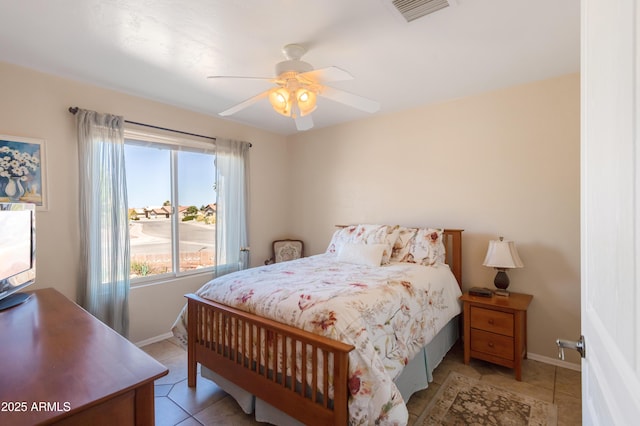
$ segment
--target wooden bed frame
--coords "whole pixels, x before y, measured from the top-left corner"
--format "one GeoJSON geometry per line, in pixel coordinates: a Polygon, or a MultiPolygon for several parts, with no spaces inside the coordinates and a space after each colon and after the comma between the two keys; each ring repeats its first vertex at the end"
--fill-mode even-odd
{"type": "MultiPolygon", "coordinates": [[[[280,410],[306,424],[346,425],[348,421],[348,355],[353,346],[233,308],[192,294],[188,294],[188,365],[188,387],[196,387],[197,362],[280,410]],[[284,355],[282,365],[263,346],[267,341],[284,355]],[[290,379],[296,377],[296,373],[288,375],[287,369],[300,373],[301,383],[290,379]],[[331,367],[333,371],[333,383],[329,383],[330,378],[329,371],[331,367]],[[328,397],[330,387],[334,390],[331,402],[328,397]],[[296,363],[296,359],[308,360],[308,362],[296,363]],[[324,374],[317,374],[320,369],[324,374]]],[[[461,285],[461,246],[462,230],[448,229],[444,231],[447,260],[459,285],[461,285]]]]}

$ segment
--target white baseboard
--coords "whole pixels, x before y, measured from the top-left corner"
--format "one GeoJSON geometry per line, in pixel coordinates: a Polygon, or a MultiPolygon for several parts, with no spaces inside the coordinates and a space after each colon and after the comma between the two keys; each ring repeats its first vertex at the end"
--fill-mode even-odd
{"type": "Polygon", "coordinates": [[[579,364],[572,363],[558,359],[537,354],[531,353],[530,352],[527,354],[527,358],[533,360],[565,368],[576,371],[581,371],[581,365],[579,364]]]}
{"type": "Polygon", "coordinates": [[[136,346],[141,347],[167,339],[173,336],[172,332],[168,332],[161,335],[153,337],[134,343],[136,346]]]}

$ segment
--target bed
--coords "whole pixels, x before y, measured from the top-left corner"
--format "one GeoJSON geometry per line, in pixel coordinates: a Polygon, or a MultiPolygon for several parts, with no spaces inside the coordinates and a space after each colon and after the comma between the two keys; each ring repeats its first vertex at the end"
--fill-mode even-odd
{"type": "Polygon", "coordinates": [[[457,338],[461,273],[461,231],[379,225],[353,225],[336,230],[326,253],[288,262],[253,268],[216,278],[188,296],[187,305],[174,324],[173,332],[188,348],[188,384],[195,387],[197,363],[202,364],[202,375],[211,378],[235,398],[246,412],[255,411],[257,420],[278,424],[406,424],[408,417],[405,402],[412,393],[427,386],[431,372],[457,338]]]}

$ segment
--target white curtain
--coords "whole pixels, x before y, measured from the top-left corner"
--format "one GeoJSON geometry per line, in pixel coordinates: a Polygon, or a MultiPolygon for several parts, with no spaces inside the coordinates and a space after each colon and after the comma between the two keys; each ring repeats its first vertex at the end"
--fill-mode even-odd
{"type": "Polygon", "coordinates": [[[124,155],[123,117],[83,110],[79,110],[76,116],[77,121],[80,187],[81,272],[79,293],[81,305],[92,314],[122,335],[128,337],[129,317],[128,304],[130,267],[127,194],[124,155]]]}
{"type": "Polygon", "coordinates": [[[216,275],[221,275],[249,267],[249,254],[247,226],[249,179],[249,150],[251,143],[217,138],[216,143],[217,200],[216,237],[216,275]]]}

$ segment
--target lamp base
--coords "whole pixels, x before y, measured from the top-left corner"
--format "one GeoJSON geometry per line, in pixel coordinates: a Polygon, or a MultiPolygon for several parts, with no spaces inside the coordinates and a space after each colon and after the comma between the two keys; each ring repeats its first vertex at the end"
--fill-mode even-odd
{"type": "Polygon", "coordinates": [[[494,280],[494,284],[497,289],[493,291],[496,296],[509,297],[509,292],[507,291],[510,281],[504,269],[502,268],[497,268],[498,270],[494,280]]]}

